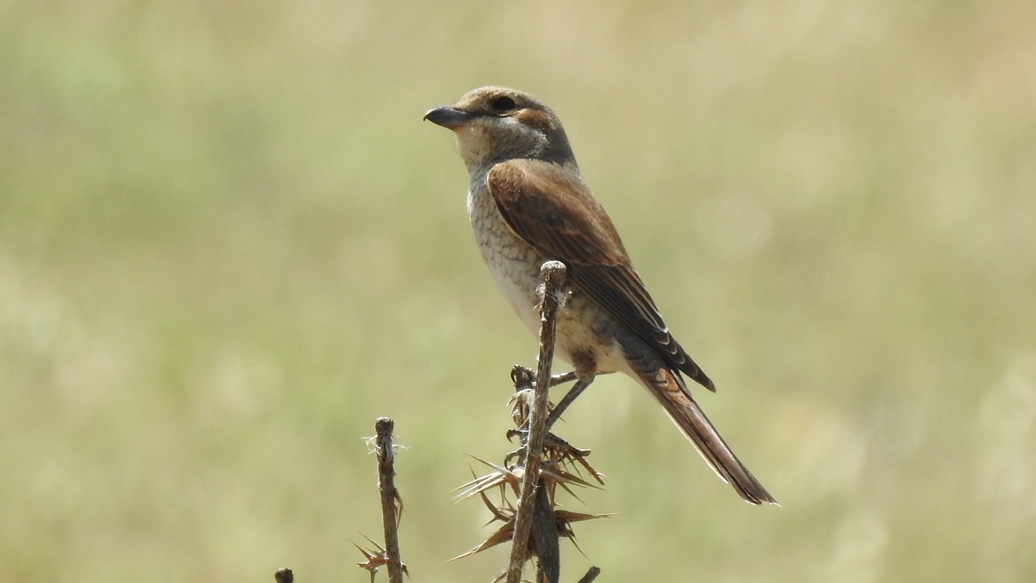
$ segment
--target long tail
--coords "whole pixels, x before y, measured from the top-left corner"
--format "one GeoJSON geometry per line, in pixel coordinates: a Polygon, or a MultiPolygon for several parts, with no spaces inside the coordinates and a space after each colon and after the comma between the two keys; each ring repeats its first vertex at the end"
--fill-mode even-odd
{"type": "Polygon", "coordinates": [[[732,486],[743,499],[752,504],[778,504],[774,499],[743,464],[737,458],[692,397],[679,374],[663,369],[652,375],[640,375],[640,381],[660,403],[670,417],[693,444],[699,453],[720,478],[732,486]]]}

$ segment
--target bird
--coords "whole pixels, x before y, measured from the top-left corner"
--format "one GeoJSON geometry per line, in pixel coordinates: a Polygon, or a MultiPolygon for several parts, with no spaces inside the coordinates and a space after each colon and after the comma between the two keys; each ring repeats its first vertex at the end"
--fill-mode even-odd
{"type": "Polygon", "coordinates": [[[720,478],[733,487],[743,500],[754,505],[777,502],[734,454],[692,396],[683,375],[713,392],[716,386],[672,336],[634,266],[611,219],[583,179],[565,131],[557,115],[543,101],[528,93],[504,87],[489,86],[471,90],[451,105],[432,108],[423,119],[453,131],[460,154],[469,172],[467,212],[481,255],[499,290],[526,326],[538,336],[540,268],[545,261],[556,260],[567,266],[566,300],[556,315],[556,355],[572,366],[577,380],[568,396],[578,395],[599,375],[621,371],[645,387],[720,478]]]}

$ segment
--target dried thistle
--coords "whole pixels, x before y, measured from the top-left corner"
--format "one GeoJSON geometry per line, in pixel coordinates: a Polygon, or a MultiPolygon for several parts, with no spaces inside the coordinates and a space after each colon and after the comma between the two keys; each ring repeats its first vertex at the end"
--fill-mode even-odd
{"type": "MultiPolygon", "coordinates": [[[[371,583],[374,583],[375,576],[379,568],[388,564],[388,553],[383,547],[366,536],[361,534],[375,549],[367,549],[355,543],[352,544],[365,556],[365,561],[357,563],[359,567],[369,572],[371,577],[371,583]]],[[[405,564],[401,564],[402,571],[409,577],[409,573],[405,564]]]]}
{"type": "MultiPolygon", "coordinates": [[[[558,535],[576,541],[571,523],[610,516],[606,514],[585,514],[556,509],[555,493],[559,486],[579,500],[573,489],[579,487],[599,487],[584,479],[579,473],[580,468],[584,469],[603,486],[603,476],[584,459],[590,454],[589,450],[581,450],[554,436],[550,436],[549,443],[545,444],[543,461],[539,468],[540,486],[547,491],[558,535]]],[[[501,466],[471,455],[471,457],[493,470],[487,474],[478,476],[456,489],[455,499],[460,500],[479,496],[493,516],[488,524],[502,523],[489,537],[468,551],[450,559],[452,561],[473,555],[513,539],[516,509],[508,494],[518,496],[524,469],[521,465],[501,466]],[[486,494],[492,491],[499,491],[500,504],[494,504],[486,494]]],[[[528,558],[537,556],[531,540],[529,541],[528,558]]]]}

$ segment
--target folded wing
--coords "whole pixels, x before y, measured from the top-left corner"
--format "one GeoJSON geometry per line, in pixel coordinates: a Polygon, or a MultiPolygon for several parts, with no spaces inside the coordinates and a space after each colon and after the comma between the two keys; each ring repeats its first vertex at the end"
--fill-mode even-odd
{"type": "Polygon", "coordinates": [[[710,390],[715,390],[712,382],[670,334],[657,308],[631,263],[613,223],[577,172],[558,164],[522,158],[495,165],[487,175],[488,188],[506,222],[517,235],[544,255],[564,262],[568,268],[568,277],[572,284],[594,300],[632,333],[658,350],[667,363],[710,390]]]}

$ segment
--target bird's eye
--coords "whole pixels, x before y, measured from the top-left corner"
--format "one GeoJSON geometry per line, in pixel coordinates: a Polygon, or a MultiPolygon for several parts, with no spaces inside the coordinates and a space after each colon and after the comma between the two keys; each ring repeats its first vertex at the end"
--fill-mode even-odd
{"type": "Polygon", "coordinates": [[[495,99],[492,104],[493,109],[499,112],[506,112],[515,108],[516,104],[514,100],[507,96],[502,96],[495,99]]]}

